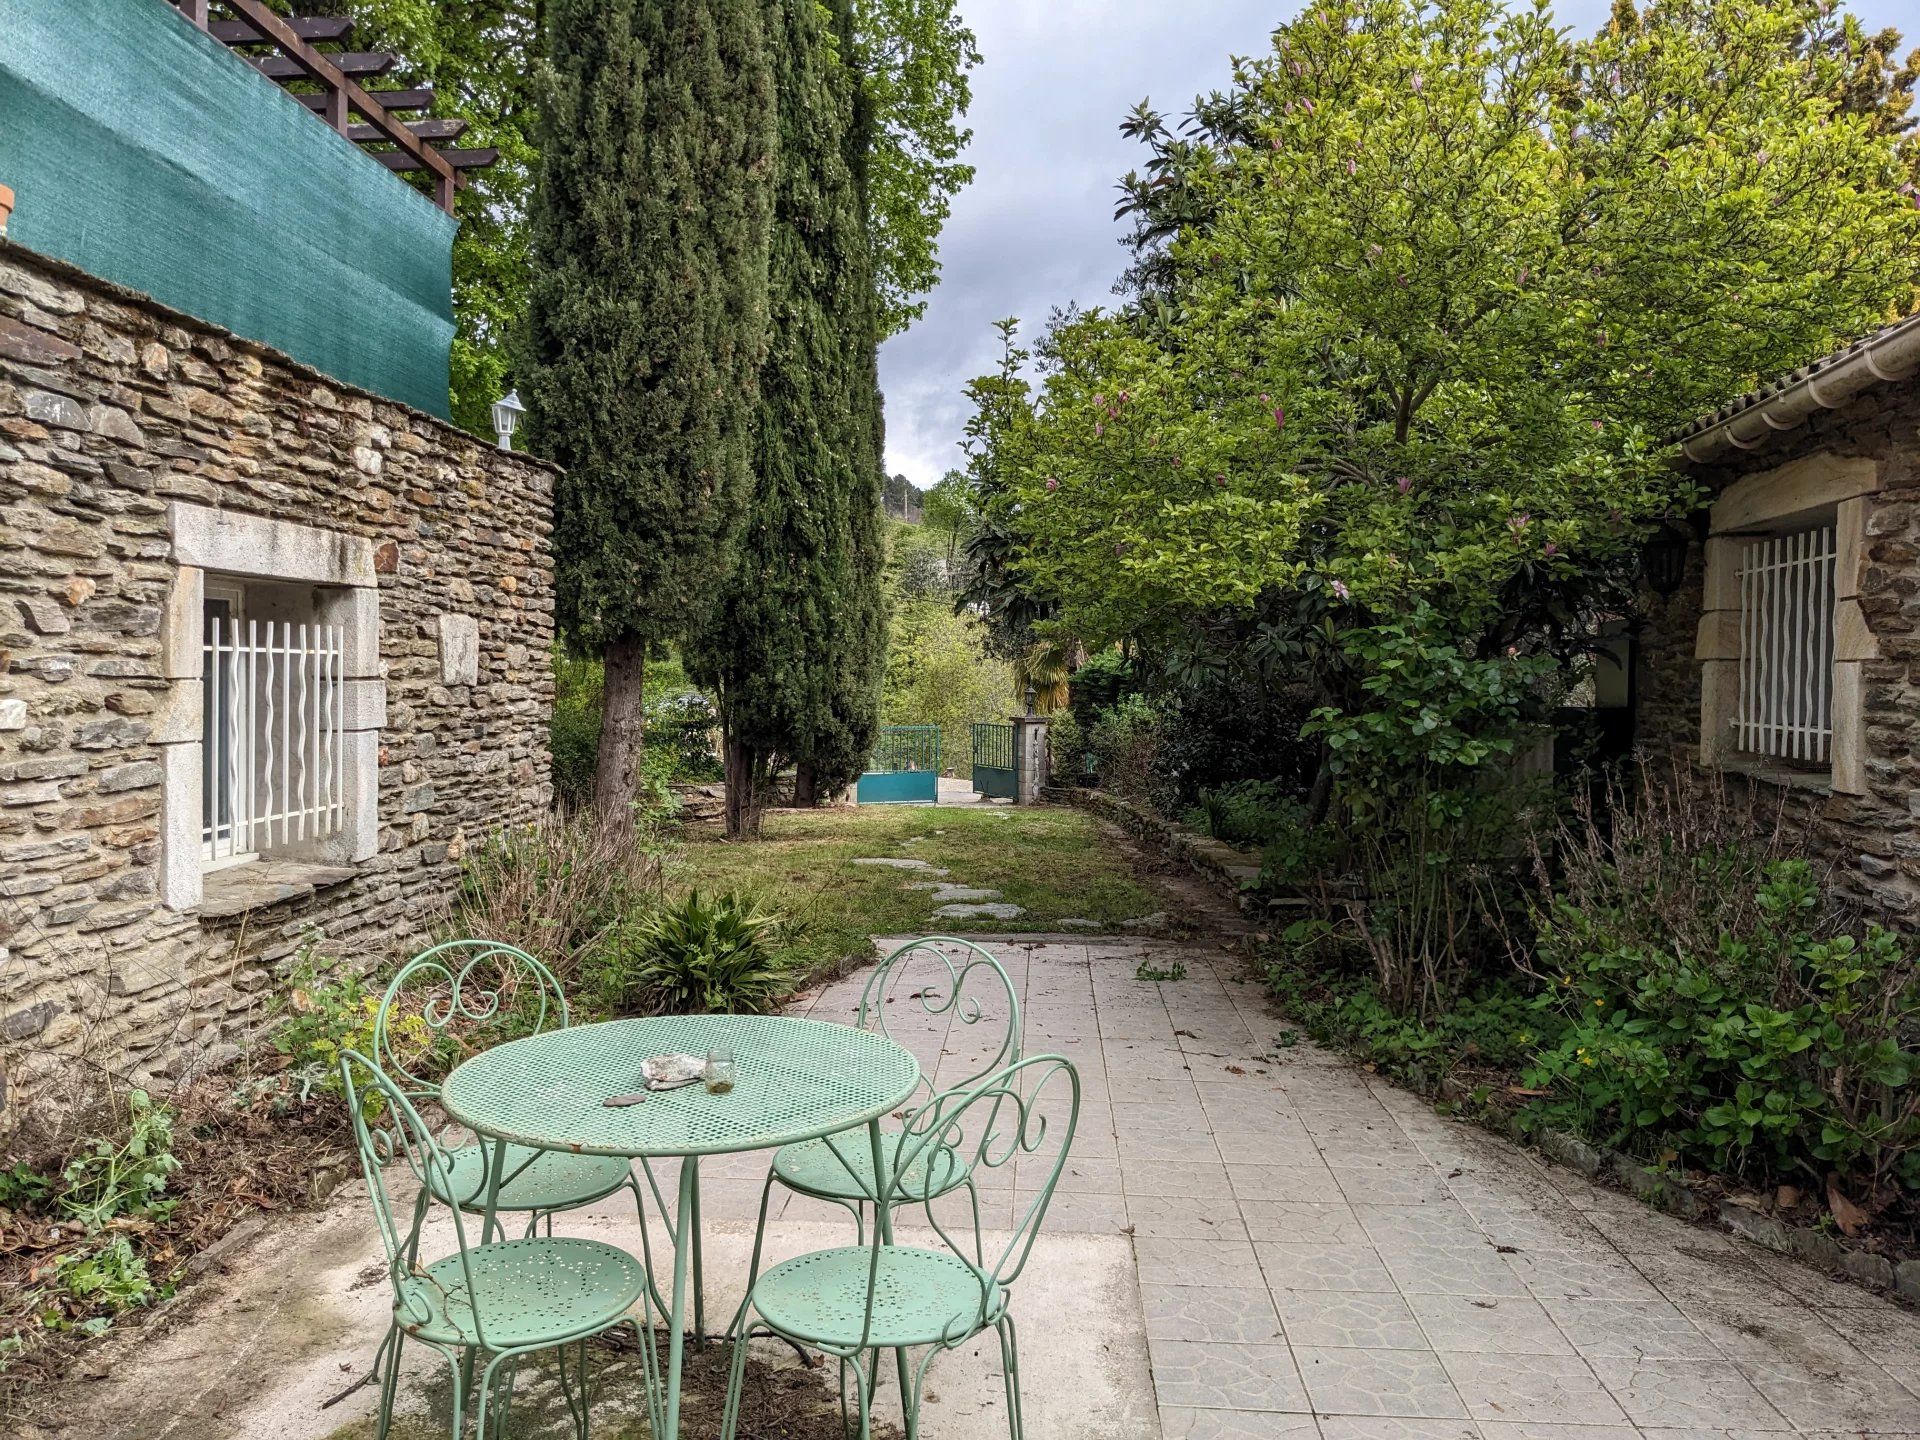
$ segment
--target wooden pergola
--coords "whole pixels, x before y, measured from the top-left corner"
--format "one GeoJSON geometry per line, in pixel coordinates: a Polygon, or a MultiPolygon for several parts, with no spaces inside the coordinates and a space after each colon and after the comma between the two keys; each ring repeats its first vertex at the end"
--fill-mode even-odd
{"type": "Polygon", "coordinates": [[[347,139],[368,148],[370,154],[394,171],[426,171],[433,177],[435,202],[450,213],[465,171],[492,165],[498,158],[497,148],[437,148],[434,142],[457,140],[469,122],[458,118],[399,119],[396,112],[428,110],[435,96],[429,89],[368,90],[359,82],[388,74],[399,61],[392,54],[317,49],[318,44],[341,44],[350,38],[352,22],[344,17],[291,18],[279,15],[260,0],[169,0],[187,20],[228,46],[267,77],[282,84],[313,82],[319,91],[292,96],[347,139]],[[215,21],[211,13],[216,7],[232,17],[215,21]]]}

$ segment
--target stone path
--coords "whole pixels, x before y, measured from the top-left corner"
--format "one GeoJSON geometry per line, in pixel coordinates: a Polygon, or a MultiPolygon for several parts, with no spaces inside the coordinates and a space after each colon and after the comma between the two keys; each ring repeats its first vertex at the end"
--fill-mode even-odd
{"type": "MultiPolygon", "coordinates": [[[[1238,960],[1216,948],[1148,939],[991,937],[1023,995],[1028,1053],[1064,1052],[1081,1068],[1086,1100],[1068,1169],[1016,1298],[1030,1440],[1759,1440],[1794,1433],[1920,1437],[1920,1318],[1890,1303],[1709,1231],[1683,1225],[1456,1121],[1306,1042],[1289,1044],[1238,960]],[[1136,978],[1142,961],[1185,978],[1157,983],[1136,978]]],[[[388,1301],[365,1196],[345,1192],[323,1215],[289,1217],[225,1273],[203,1280],[187,1316],[167,1334],[122,1337],[84,1393],[88,1440],[305,1440],[364,1435],[373,1397],[364,1389],[326,1411],[319,1403],[364,1371],[388,1301]]],[[[737,1302],[767,1157],[739,1155],[704,1168],[710,1315],[737,1302]]],[[[997,1440],[1007,1434],[996,1348],[973,1343],[938,1361],[922,1428],[927,1440],[997,1440]]],[[[959,1079],[996,1038],[900,1001],[889,1021],[938,1082],[959,1079]]],[[[845,1213],[776,1190],[768,1229],[769,1260],[849,1241],[845,1213]]],[[[1032,1191],[1019,1162],[981,1177],[986,1224],[1007,1228],[1032,1191]]],[[[443,1367],[410,1350],[401,1403],[429,1433],[443,1367]]],[[[610,1202],[559,1227],[638,1249],[632,1209],[610,1202]]],[[[865,976],[859,972],[807,998],[801,1008],[817,1018],[851,1021],[865,976]]],[[[596,1402],[595,1433],[618,1434],[622,1396],[596,1402]]],[[[902,1228],[903,1243],[934,1243],[931,1232],[902,1228]]],[[[769,1363],[796,1363],[770,1346],[769,1363]]]]}

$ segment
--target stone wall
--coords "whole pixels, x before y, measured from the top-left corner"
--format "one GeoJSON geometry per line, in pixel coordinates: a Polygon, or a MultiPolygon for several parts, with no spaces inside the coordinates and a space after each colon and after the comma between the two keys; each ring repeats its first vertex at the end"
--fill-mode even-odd
{"type": "Polygon", "coordinates": [[[552,701],[551,470],[398,404],[350,390],[267,349],[0,241],[0,1069],[18,1097],[58,1056],[78,1056],[133,1075],[173,1075],[230,1059],[308,937],[323,936],[322,953],[367,965],[423,934],[444,911],[464,851],[498,826],[539,818],[550,805],[548,722],[552,701]],[[182,501],[363,537],[372,543],[387,713],[378,735],[377,853],[325,884],[293,888],[293,898],[229,919],[170,911],[158,898],[162,781],[155,730],[168,689],[160,659],[163,610],[175,576],[167,507],[182,501]],[[446,630],[467,634],[470,620],[479,644],[475,683],[447,683],[439,657],[446,630]]]}
{"type": "MultiPolygon", "coordinates": [[[[1784,804],[1788,824],[1804,830],[1812,857],[1831,864],[1835,890],[1909,929],[1920,922],[1920,385],[1911,380],[1876,386],[1838,410],[1817,413],[1808,425],[1782,435],[1765,450],[1692,472],[1715,493],[1745,476],[1817,454],[1871,459],[1878,465],[1879,490],[1864,499],[1866,509],[1857,580],[1861,612],[1877,645],[1879,658],[1862,662],[1864,733],[1864,793],[1849,796],[1815,785],[1782,786],[1734,777],[1784,804]]],[[[1689,553],[1685,582],[1669,601],[1647,596],[1639,654],[1637,740],[1643,747],[1691,761],[1699,748],[1702,665],[1695,659],[1697,631],[1703,607],[1704,551],[1697,543],[1689,553]]]]}

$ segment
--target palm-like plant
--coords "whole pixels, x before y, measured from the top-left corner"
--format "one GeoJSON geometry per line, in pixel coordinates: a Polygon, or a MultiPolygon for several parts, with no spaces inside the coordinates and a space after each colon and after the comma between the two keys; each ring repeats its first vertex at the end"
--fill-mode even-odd
{"type": "Polygon", "coordinates": [[[707,898],[696,889],[676,903],[666,905],[633,922],[608,956],[602,979],[608,1000],[617,1010],[646,1013],[763,1013],[775,1007],[791,988],[791,963],[778,947],[784,919],[751,898],[728,892],[707,898]]]}

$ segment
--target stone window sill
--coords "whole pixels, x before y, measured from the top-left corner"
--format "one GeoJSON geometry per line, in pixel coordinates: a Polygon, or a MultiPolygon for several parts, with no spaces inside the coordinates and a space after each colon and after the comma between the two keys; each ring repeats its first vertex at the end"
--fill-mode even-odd
{"type": "Polygon", "coordinates": [[[1798,769],[1763,760],[1744,757],[1734,757],[1721,761],[1721,768],[1727,771],[1741,774],[1753,779],[1787,788],[1825,795],[1832,792],[1832,777],[1830,771],[1811,771],[1798,769]]]}
{"type": "Polygon", "coordinates": [[[311,899],[318,891],[350,882],[359,873],[357,867],[328,865],[305,861],[266,859],[206,872],[198,914],[202,920],[234,918],[270,906],[311,899]]]}

